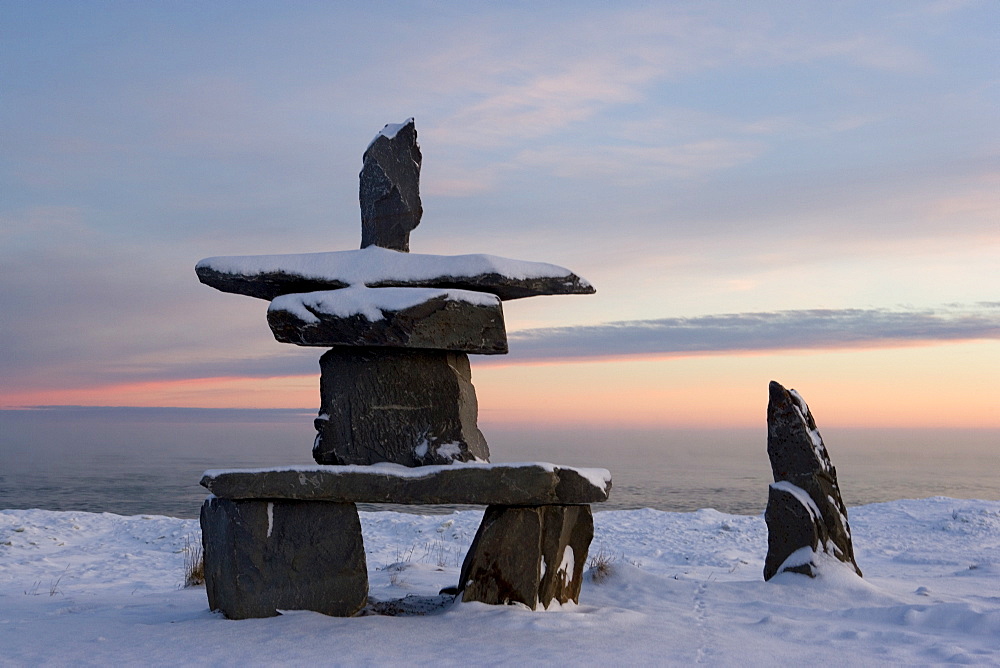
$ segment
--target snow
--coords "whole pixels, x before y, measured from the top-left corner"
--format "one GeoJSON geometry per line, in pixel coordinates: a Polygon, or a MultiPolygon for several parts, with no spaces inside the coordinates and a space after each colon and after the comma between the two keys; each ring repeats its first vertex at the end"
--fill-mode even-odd
{"type": "Polygon", "coordinates": [[[814,522],[820,521],[823,516],[821,512],[810,495],[803,489],[787,481],[780,481],[770,484],[771,487],[790,494],[795,497],[798,502],[805,507],[810,514],[814,522]]]}
{"type": "MultiPolygon", "coordinates": [[[[302,611],[266,619],[231,621],[208,611],[204,587],[182,588],[185,549],[199,540],[198,521],[161,517],[22,510],[0,511],[0,643],[3,666],[68,665],[577,665],[858,665],[999,664],[1000,654],[1000,502],[935,498],[859,506],[850,510],[858,561],[867,576],[863,580],[831,558],[821,562],[817,579],[785,572],[765,584],[761,575],[767,532],[762,517],[729,515],[708,509],[688,514],[641,510],[595,512],[595,537],[589,554],[612,554],[609,576],[597,583],[586,573],[580,602],[536,612],[520,607],[459,603],[422,616],[335,618],[302,611]]],[[[483,514],[471,509],[450,515],[423,516],[391,512],[361,513],[373,600],[399,599],[409,595],[433,601],[439,589],[456,583],[462,559],[483,514]]]]}
{"type": "Polygon", "coordinates": [[[811,441],[817,463],[821,466],[823,471],[829,471],[830,464],[829,459],[821,434],[815,426],[809,427],[811,413],[809,408],[803,397],[795,390],[793,389],[788,391],[793,400],[794,407],[799,417],[802,421],[806,428],[811,441]]]}
{"type": "Polygon", "coordinates": [[[819,558],[818,554],[810,547],[802,547],[791,553],[777,569],[776,573],[781,573],[789,569],[805,565],[819,558]]]}
{"type": "Polygon", "coordinates": [[[564,575],[563,582],[571,581],[574,577],[575,556],[571,546],[567,545],[564,550],[563,558],[557,571],[557,573],[562,572],[564,575]]]}
{"type": "Polygon", "coordinates": [[[437,455],[441,457],[453,459],[461,455],[461,444],[455,441],[442,444],[437,448],[437,455]]]}
{"type": "Polygon", "coordinates": [[[377,140],[379,136],[384,136],[390,140],[394,138],[396,134],[406,126],[415,120],[412,116],[402,123],[396,124],[386,124],[382,130],[369,142],[367,149],[377,140]]]}
{"type": "Polygon", "coordinates": [[[426,438],[422,438],[420,442],[415,446],[414,451],[415,455],[420,458],[424,457],[427,453],[429,448],[429,443],[426,438]]]}
{"type": "Polygon", "coordinates": [[[455,289],[413,288],[369,288],[362,285],[354,285],[343,289],[296,294],[289,294],[276,297],[270,304],[268,311],[287,311],[306,323],[318,323],[320,319],[315,314],[320,313],[344,318],[359,315],[372,322],[382,320],[385,312],[396,312],[439,298],[449,301],[459,301],[477,306],[498,307],[501,300],[493,294],[455,289]]]}
{"type": "MultiPolygon", "coordinates": [[[[400,252],[375,246],[357,250],[299,254],[209,257],[198,262],[196,267],[212,269],[223,274],[248,275],[279,272],[301,276],[305,278],[344,282],[353,285],[370,285],[388,281],[427,281],[445,276],[458,277],[471,277],[491,273],[517,280],[533,278],[564,278],[573,275],[568,269],[552,264],[517,260],[484,254],[473,254],[449,256],[400,252]]],[[[590,285],[582,279],[581,285],[590,285]]]]}

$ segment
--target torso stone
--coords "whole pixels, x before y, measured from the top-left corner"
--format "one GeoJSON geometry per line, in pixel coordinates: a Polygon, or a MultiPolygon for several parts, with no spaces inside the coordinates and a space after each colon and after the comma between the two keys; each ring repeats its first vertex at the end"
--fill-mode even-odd
{"type": "Polygon", "coordinates": [[[442,351],[387,348],[341,348],[333,348],[321,357],[321,399],[320,416],[316,421],[317,435],[313,450],[314,459],[321,464],[369,464],[389,462],[412,466],[479,460],[488,461],[489,451],[485,439],[477,426],[477,403],[467,355],[442,351]]]}

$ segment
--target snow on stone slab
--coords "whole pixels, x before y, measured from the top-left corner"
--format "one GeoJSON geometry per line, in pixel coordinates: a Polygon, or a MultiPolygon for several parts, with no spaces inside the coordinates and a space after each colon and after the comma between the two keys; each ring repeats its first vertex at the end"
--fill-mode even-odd
{"type": "Polygon", "coordinates": [[[319,323],[318,313],[344,318],[359,315],[370,321],[382,320],[385,312],[398,312],[434,299],[463,302],[471,305],[491,307],[499,305],[500,299],[492,294],[468,290],[423,288],[369,288],[362,285],[355,285],[343,289],[277,296],[270,304],[268,311],[286,311],[293,314],[305,323],[319,323]]]}
{"type": "Polygon", "coordinates": [[[348,465],[344,466],[318,465],[236,469],[211,469],[204,472],[205,476],[216,477],[223,474],[236,472],[247,473],[259,473],[291,471],[309,473],[315,472],[352,473],[367,473],[385,476],[406,477],[423,477],[446,471],[452,471],[458,469],[498,470],[537,467],[548,472],[563,470],[575,472],[599,489],[605,489],[612,479],[609,469],[564,466],[546,462],[524,462],[502,463],[476,462],[457,462],[447,465],[409,467],[393,463],[385,462],[369,465],[348,465]]]}
{"type": "Polygon", "coordinates": [[[587,294],[595,292],[590,284],[567,269],[553,264],[516,260],[485,254],[456,255],[452,256],[408,253],[372,246],[360,250],[302,254],[210,257],[197,262],[196,271],[202,282],[221,290],[270,300],[279,295],[342,288],[352,284],[373,287],[430,287],[468,289],[497,294],[502,300],[547,294],[587,294]]]}
{"type": "Polygon", "coordinates": [[[200,483],[218,497],[238,499],[271,498],[327,500],[343,502],[430,504],[531,505],[596,503],[607,500],[611,485],[611,473],[605,469],[565,467],[543,462],[494,464],[479,462],[456,462],[449,465],[410,467],[389,463],[337,466],[322,465],[244,469],[219,469],[206,471],[200,483]]]}

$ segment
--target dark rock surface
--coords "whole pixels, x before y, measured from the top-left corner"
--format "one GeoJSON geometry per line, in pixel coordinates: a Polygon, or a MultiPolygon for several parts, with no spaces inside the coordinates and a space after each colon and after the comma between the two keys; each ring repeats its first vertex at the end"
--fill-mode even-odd
{"type": "MultiPolygon", "coordinates": [[[[494,294],[504,301],[536,296],[575,294],[592,294],[596,291],[589,283],[575,274],[529,278],[512,278],[496,273],[487,273],[471,275],[457,275],[443,273],[439,276],[423,279],[388,279],[369,282],[368,287],[425,287],[469,290],[494,294]]],[[[281,295],[306,293],[348,287],[348,281],[335,278],[318,278],[297,273],[293,270],[258,272],[243,274],[220,271],[207,264],[200,264],[195,268],[200,282],[221,291],[264,299],[269,301],[281,295]]]]}
{"type": "Polygon", "coordinates": [[[765,517],[769,534],[764,576],[767,581],[783,569],[815,576],[816,566],[815,560],[805,559],[786,564],[788,557],[802,548],[809,548],[813,553],[824,552],[849,565],[861,576],[855,559],[846,507],[842,501],[835,468],[832,464],[811,412],[801,396],[773,381],[769,385],[767,449],[775,482],[770,488],[765,517]]]}
{"type": "Polygon", "coordinates": [[[337,347],[321,356],[320,417],[314,422],[318,433],[313,450],[314,459],[321,464],[369,464],[389,462],[412,466],[479,460],[488,461],[489,451],[485,439],[477,426],[478,407],[467,354],[453,352],[388,348],[361,348],[337,347]]]}
{"type": "Polygon", "coordinates": [[[566,275],[518,278],[506,276],[496,273],[486,273],[464,276],[458,276],[442,273],[442,276],[426,279],[373,281],[369,287],[425,287],[463,289],[494,294],[504,301],[536,296],[579,294],[593,294],[596,290],[586,280],[572,273],[566,275]]]}
{"type": "Polygon", "coordinates": [[[324,500],[338,502],[425,504],[529,505],[594,503],[606,501],[611,487],[610,477],[599,486],[573,468],[532,465],[515,465],[495,464],[490,466],[470,465],[452,465],[401,470],[397,467],[378,466],[366,467],[329,467],[294,470],[208,472],[200,482],[217,497],[235,499],[267,498],[272,499],[324,500]]]}
{"type": "Polygon", "coordinates": [[[409,234],[419,223],[423,212],[419,191],[419,178],[422,158],[412,117],[400,126],[388,126],[379,133],[364,153],[359,189],[362,223],[362,248],[375,245],[405,252],[409,252],[409,234]]]}
{"type": "Polygon", "coordinates": [[[348,282],[335,279],[321,279],[299,275],[294,272],[277,271],[243,274],[221,271],[200,262],[195,269],[200,282],[223,292],[244,295],[264,299],[269,301],[280,295],[305,293],[326,290],[340,289],[348,286],[348,282]]]}
{"type": "Polygon", "coordinates": [[[459,584],[463,601],[478,601],[489,604],[521,603],[533,609],[540,605],[546,608],[554,601],[561,603],[578,602],[589,546],[593,537],[593,518],[589,505],[519,507],[491,506],[487,508],[479,529],[462,566],[459,584]]]}
{"type": "Polygon", "coordinates": [[[397,617],[424,616],[442,613],[452,606],[455,600],[455,595],[438,595],[428,596],[409,594],[402,599],[380,600],[370,599],[363,615],[377,615],[397,617]]]}
{"type": "Polygon", "coordinates": [[[491,305],[451,299],[444,296],[436,296],[413,306],[397,310],[381,310],[382,319],[370,320],[360,313],[345,317],[323,311],[323,295],[337,296],[337,292],[286,296],[273,303],[267,314],[268,323],[277,341],[306,346],[369,346],[447,350],[483,354],[506,354],[508,349],[501,304],[498,299],[491,305]],[[304,309],[317,320],[307,323],[300,314],[304,309]],[[295,302],[290,306],[283,306],[288,299],[295,302]]]}
{"type": "Polygon", "coordinates": [[[222,611],[230,620],[275,616],[279,610],[309,610],[336,616],[354,616],[366,606],[368,588],[367,570],[359,517],[354,504],[300,501],[233,500],[209,497],[201,509],[201,520],[206,586],[210,609],[222,611]]]}

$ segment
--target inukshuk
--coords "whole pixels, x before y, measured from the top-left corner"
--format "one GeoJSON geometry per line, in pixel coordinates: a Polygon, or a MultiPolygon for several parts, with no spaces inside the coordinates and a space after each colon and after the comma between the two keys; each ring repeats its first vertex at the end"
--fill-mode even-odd
{"type": "MultiPolygon", "coordinates": [[[[203,508],[202,525],[220,540],[213,548],[206,537],[206,564],[210,603],[232,617],[273,615],[276,608],[305,608],[333,614],[356,613],[359,597],[349,595],[350,603],[329,605],[330,593],[275,597],[269,593],[247,597],[234,585],[239,572],[243,590],[267,558],[251,555],[217,573],[209,566],[209,553],[245,552],[263,531],[263,502],[268,500],[266,538],[292,521],[278,522],[274,511],[305,514],[297,522],[307,525],[326,512],[320,502],[475,503],[490,505],[464,566],[459,587],[465,598],[490,602],[518,601],[531,606],[577,598],[587,549],[593,534],[588,503],[607,499],[611,475],[548,465],[480,468],[475,462],[489,462],[489,449],[477,425],[477,403],[467,354],[506,354],[507,344],[501,301],[533,296],[594,293],[591,285],[565,268],[543,263],[517,261],[489,255],[442,256],[409,254],[409,234],[420,222],[423,211],[418,188],[422,156],[412,118],[400,125],[387,125],[366,148],[360,180],[361,250],[306,254],[207,258],[196,265],[199,280],[219,290],[271,300],[267,320],[277,341],[329,348],[320,358],[320,407],[313,450],[314,460],[330,468],[306,472],[208,472],[202,482],[215,496],[203,508]],[[418,478],[378,466],[385,463],[424,468],[429,474],[418,478]],[[256,523],[257,529],[237,537],[232,527],[256,523]],[[302,506],[273,505],[276,499],[298,501],[302,506]],[[256,501],[253,512],[236,506],[243,501],[256,501]],[[571,556],[569,564],[547,564],[571,556]],[[442,466],[465,462],[474,468],[442,466]],[[363,465],[342,471],[336,465],[363,465]]],[[[260,578],[260,589],[324,590],[323,582],[287,582],[283,571],[260,578]]],[[[344,516],[345,531],[354,534],[356,510],[344,516]]],[[[357,547],[325,549],[356,555],[357,547]]]]}

